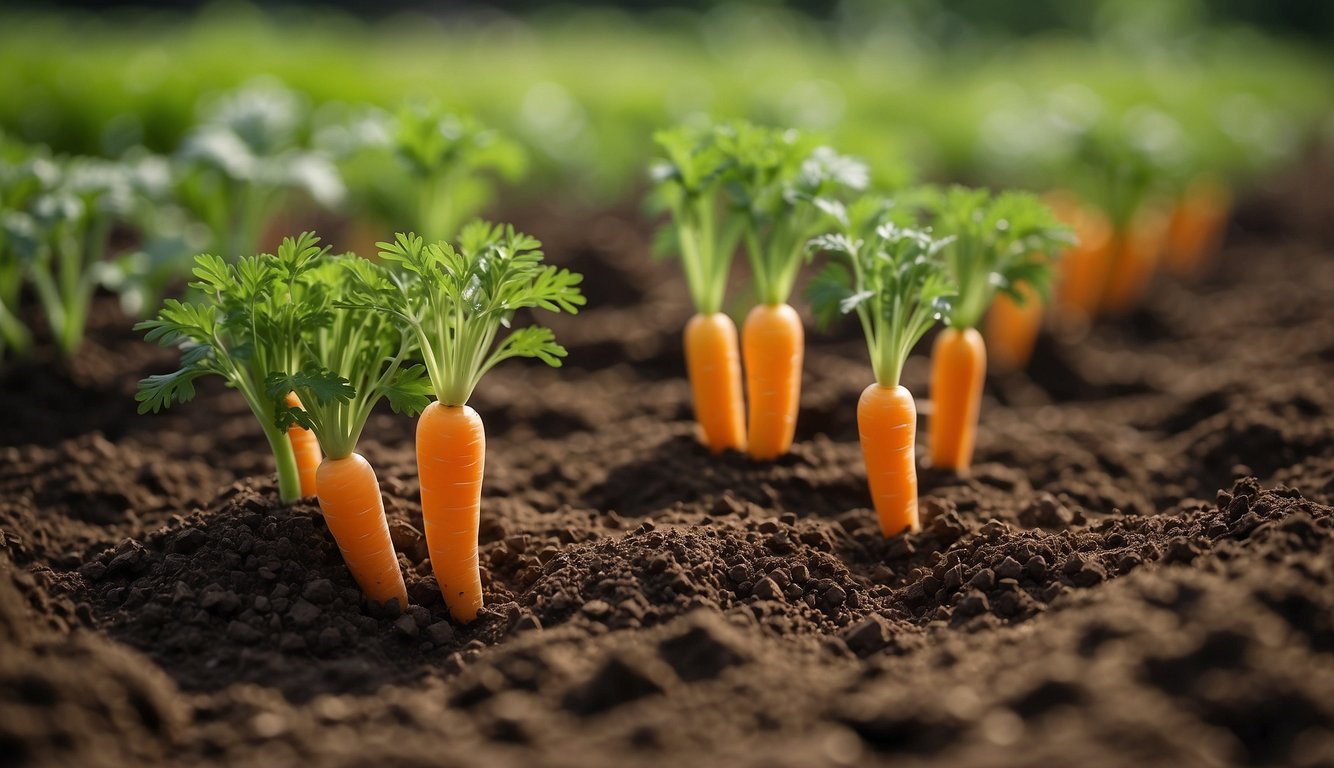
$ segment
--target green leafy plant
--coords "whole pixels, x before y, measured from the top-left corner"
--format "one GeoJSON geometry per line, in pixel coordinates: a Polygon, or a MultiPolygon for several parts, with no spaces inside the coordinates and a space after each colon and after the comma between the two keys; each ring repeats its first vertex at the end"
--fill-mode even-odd
{"type": "Polygon", "coordinates": [[[1027,285],[1046,298],[1051,275],[1051,257],[1073,241],[1071,233],[1035,195],[1009,191],[994,195],[986,190],[953,186],[944,190],[926,190],[918,201],[927,211],[936,233],[951,240],[944,250],[945,260],[958,294],[946,319],[951,328],[965,329],[976,327],[999,290],[1021,303],[1026,300],[1020,286],[1027,285]]]}
{"type": "Polygon", "coordinates": [[[653,138],[666,157],[652,166],[651,173],[658,203],[671,212],[671,225],[661,230],[660,238],[666,235],[660,249],[670,248],[679,254],[691,298],[697,312],[705,316],[722,311],[727,280],[742,222],[740,218],[727,216],[724,197],[724,175],[731,163],[718,146],[716,129],[684,125],[674,129],[655,133],[653,138]]]}
{"type": "Polygon", "coordinates": [[[514,182],[526,171],[527,159],[522,147],[469,115],[450,112],[440,106],[406,105],[391,115],[376,109],[321,132],[322,142],[338,155],[354,194],[383,219],[411,223],[411,229],[430,241],[454,238],[460,225],[494,200],[497,179],[514,182]]]}
{"type": "Polygon", "coordinates": [[[869,171],[863,162],[839,154],[797,131],[762,127],[743,122],[735,122],[718,128],[716,142],[728,165],[724,182],[732,205],[742,218],[742,239],[751,265],[759,302],[770,306],[785,303],[792,291],[809,239],[819,231],[824,214],[822,210],[839,195],[864,189],[869,184],[869,171]]]}
{"type": "Polygon", "coordinates": [[[327,324],[296,324],[302,332],[293,368],[271,371],[264,382],[267,399],[281,403],[289,392],[296,392],[303,405],[277,409],[277,426],[284,431],[296,424],[313,431],[325,455],[336,460],[352,454],[374,406],[385,398],[395,413],[418,414],[429,402],[430,386],[423,366],[405,364],[416,348],[416,337],[394,315],[349,304],[353,285],[365,286],[376,292],[392,290],[392,283],[384,267],[351,254],[326,258],[297,276],[308,294],[318,289],[328,306],[327,324]]]}
{"type": "Polygon", "coordinates": [[[244,257],[231,264],[217,255],[203,254],[197,257],[192,286],[200,297],[189,302],[168,298],[156,318],[138,323],[134,328],[146,332],[146,340],[182,349],[181,367],[172,373],[149,376],[139,382],[139,413],[155,412],[176,402],[187,402],[195,396],[195,381],[203,376],[217,375],[239,392],[260,423],[275,458],[280,496],[285,503],[300,498],[300,480],[292,447],[281,424],[286,417],[278,412],[287,407],[269,393],[271,377],[302,370],[302,340],[315,337],[333,324],[331,287],[328,281],[302,279],[327,252],[313,232],[285,239],[275,255],[265,254],[244,257]]]}
{"type": "Polygon", "coordinates": [[[346,193],[336,167],[324,152],[308,149],[302,143],[306,108],[300,96],[273,82],[260,82],[221,97],[203,107],[203,120],[190,131],[177,154],[179,165],[176,194],[183,204],[208,226],[213,238],[211,250],[230,260],[255,251],[264,226],[275,209],[284,205],[292,191],[304,191],[312,201],[327,208],[338,205],[346,193]]]}
{"type": "Polygon", "coordinates": [[[437,399],[444,405],[460,406],[466,403],[481,377],[502,360],[520,357],[536,358],[557,367],[566,353],[549,328],[533,325],[513,329],[497,341],[501,328],[508,328],[517,311],[532,308],[573,313],[586,302],[578,288],[583,276],[542,263],[541,242],[510,227],[476,220],[460,230],[457,247],[443,240],[428,244],[418,234],[399,234],[393,243],[381,243],[381,257],[395,268],[389,283],[355,272],[361,292],[358,302],[368,309],[392,313],[414,333],[437,399]]]}
{"type": "Polygon", "coordinates": [[[902,225],[896,218],[893,205],[883,198],[865,197],[847,208],[839,205],[829,206],[830,216],[839,224],[838,231],[815,237],[807,244],[810,252],[833,256],[808,287],[808,297],[819,321],[826,325],[843,315],[855,313],[862,327],[877,382],[883,387],[897,387],[906,358],[929,328],[950,312],[956,289],[941,252],[953,243],[953,237],[935,238],[931,232],[902,225]]]}

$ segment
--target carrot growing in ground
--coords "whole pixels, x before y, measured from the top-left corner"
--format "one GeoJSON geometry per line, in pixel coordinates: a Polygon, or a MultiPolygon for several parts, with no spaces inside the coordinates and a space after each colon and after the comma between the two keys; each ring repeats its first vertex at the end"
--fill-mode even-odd
{"type": "Polygon", "coordinates": [[[868,168],[858,160],[842,156],[796,132],[735,123],[719,129],[719,144],[730,163],[727,185],[743,221],[742,236],[760,303],[748,314],[742,328],[742,351],[748,406],[748,451],[754,459],[770,460],[788,452],[794,436],[799,403],[805,334],[799,314],[788,302],[810,238],[818,233],[825,209],[840,191],[865,189],[868,182],[868,168]]]}
{"type": "Polygon", "coordinates": [[[1061,254],[1058,266],[1059,275],[1054,290],[1054,303],[1059,323],[1066,327],[1079,329],[1086,327],[1098,310],[1106,283],[1114,240],[1110,223],[1101,211],[1072,199],[1068,204],[1053,205],[1057,218],[1073,229],[1076,241],[1061,254]]]}
{"type": "Polygon", "coordinates": [[[356,582],[370,599],[383,604],[395,599],[400,609],[407,607],[406,589],[387,524],[381,491],[373,467],[354,449],[373,407],[385,397],[394,411],[415,415],[428,405],[429,386],[422,366],[402,365],[414,347],[415,338],[393,315],[347,306],[346,290],[354,284],[386,290],[392,286],[384,268],[351,255],[331,258],[302,274],[302,282],[323,287],[328,316],[327,325],[300,327],[298,368],[270,373],[266,381],[266,394],[275,399],[286,398],[287,406],[277,412],[278,427],[308,430],[326,454],[317,471],[318,500],[325,520],[356,582]]]}
{"type": "Polygon", "coordinates": [[[462,623],[474,620],[483,602],[477,549],[486,437],[480,416],[466,403],[483,375],[497,364],[510,358],[531,357],[558,368],[565,352],[549,329],[534,325],[515,329],[498,339],[501,327],[508,327],[517,311],[532,308],[573,313],[586,302],[578,288],[582,276],[544,263],[539,241],[510,227],[475,221],[462,228],[456,246],[443,241],[428,244],[415,234],[399,234],[394,243],[380,243],[382,258],[393,266],[390,288],[358,282],[365,291],[359,305],[396,316],[414,333],[436,400],[421,411],[416,436],[424,529],[432,567],[451,615],[462,623]]]}
{"type": "Polygon", "coordinates": [[[174,402],[186,402],[195,396],[194,380],[207,375],[220,375],[231,388],[237,389],[259,421],[275,458],[280,500],[287,504],[301,498],[300,474],[290,439],[277,421],[281,398],[269,394],[265,383],[273,373],[298,369],[299,341],[303,334],[327,324],[329,318],[323,295],[327,288],[302,281],[298,278],[326,253],[311,232],[285,239],[275,255],[263,254],[241,258],[233,265],[210,253],[197,256],[194,274],[199,280],[191,284],[201,298],[188,302],[168,298],[156,318],[138,323],[134,328],[145,331],[147,340],[181,348],[181,367],[173,373],[149,376],[139,382],[139,413],[156,412],[174,402]]]}
{"type": "Polygon", "coordinates": [[[1182,278],[1190,278],[1198,276],[1217,247],[1226,225],[1232,199],[1230,190],[1222,179],[1208,175],[1202,175],[1191,182],[1184,191],[1173,212],[1168,229],[1167,264],[1173,273],[1182,278]]]}
{"type": "Polygon", "coordinates": [[[657,192],[671,212],[673,242],[679,254],[696,314],[687,323],[684,339],[687,373],[691,388],[693,406],[703,442],[715,453],[728,449],[745,450],[746,440],[741,365],[736,324],[721,310],[738,232],[737,220],[721,217],[723,178],[727,158],[718,150],[715,131],[685,126],[655,134],[655,140],[668,157],[652,169],[657,192]]]}
{"type": "Polygon", "coordinates": [[[887,537],[919,529],[915,452],[916,410],[912,394],[898,382],[906,359],[923,334],[949,310],[954,290],[940,252],[949,241],[933,239],[928,233],[896,226],[889,218],[887,204],[869,198],[854,204],[847,213],[835,212],[844,231],[815,238],[810,247],[841,258],[830,262],[812,283],[809,293],[818,316],[825,322],[839,314],[856,313],[865,335],[876,381],[867,387],[859,398],[857,412],[860,439],[872,498],[882,532],[887,537]]]}
{"type": "Polygon", "coordinates": [[[946,264],[958,294],[947,317],[947,327],[937,337],[933,348],[931,379],[932,414],[928,424],[932,465],[960,472],[968,471],[972,459],[986,368],[986,346],[976,327],[999,290],[1022,302],[1026,288],[1045,300],[1051,270],[1048,255],[1069,242],[1069,235],[1047,206],[1032,194],[1007,192],[993,197],[989,191],[956,187],[927,196],[927,207],[934,215],[935,231],[952,240],[944,250],[946,264]]]}

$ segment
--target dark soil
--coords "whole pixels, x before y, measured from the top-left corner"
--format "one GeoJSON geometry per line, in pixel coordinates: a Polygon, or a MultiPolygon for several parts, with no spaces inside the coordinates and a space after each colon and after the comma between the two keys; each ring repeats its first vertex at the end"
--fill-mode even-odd
{"type": "MultiPolygon", "coordinates": [[[[516,364],[494,372],[474,398],[490,434],[481,546],[487,609],[468,627],[450,623],[425,560],[409,420],[378,413],[362,446],[379,473],[413,605],[399,616],[362,603],[312,502],[279,507],[259,428],[234,393],[210,385],[195,402],[155,417],[134,415],[134,379],[170,365],[172,355],[139,342],[109,300],[100,305],[88,350],[70,366],[33,362],[0,373],[0,767],[11,765],[896,765],[1334,765],[1334,267],[1329,164],[1262,188],[1240,209],[1217,267],[1195,286],[1160,279],[1143,308],[1078,340],[1042,339],[1031,374],[992,378],[984,406],[976,470],[966,479],[923,470],[924,531],[886,542],[876,532],[856,439],[854,402],[872,376],[852,327],[811,335],[797,446],[773,466],[709,455],[693,441],[678,333],[690,311],[674,267],[649,260],[647,227],[629,212],[524,211],[517,223],[546,239],[552,259],[588,273],[589,311],[554,323],[571,356],[562,370],[516,364]]],[[[906,369],[906,385],[924,397],[926,364],[918,357],[906,369]]]]}

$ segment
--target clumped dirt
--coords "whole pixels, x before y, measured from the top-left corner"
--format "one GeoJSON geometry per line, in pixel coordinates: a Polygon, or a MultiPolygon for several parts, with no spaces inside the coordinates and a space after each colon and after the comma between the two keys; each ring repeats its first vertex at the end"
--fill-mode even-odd
{"type": "MultiPolygon", "coordinates": [[[[362,446],[379,474],[412,605],[399,615],[363,603],[311,501],[280,507],[258,429],[235,394],[206,386],[197,401],[156,417],[134,415],[133,380],[170,364],[170,355],[137,341],[110,300],[100,304],[88,351],[68,366],[40,360],[0,374],[0,765],[736,765],[1334,765],[1334,308],[1329,206],[1327,165],[1262,188],[1239,212],[1215,270],[1194,285],[1160,279],[1142,309],[1077,339],[1042,338],[1031,373],[990,379],[974,470],[967,478],[922,470],[924,530],[886,542],[875,529],[856,440],[855,399],[872,376],[852,327],[811,334],[798,439],[791,455],[769,466],[707,453],[694,442],[678,332],[690,310],[675,269],[649,260],[647,227],[631,212],[520,211],[518,223],[545,238],[552,259],[588,273],[589,311],[553,322],[571,357],[561,371],[518,364],[494,372],[474,399],[490,436],[481,544],[486,610],[467,627],[450,622],[426,562],[409,420],[377,413],[362,446]]],[[[925,360],[910,362],[905,384],[925,396],[925,360]]]]}

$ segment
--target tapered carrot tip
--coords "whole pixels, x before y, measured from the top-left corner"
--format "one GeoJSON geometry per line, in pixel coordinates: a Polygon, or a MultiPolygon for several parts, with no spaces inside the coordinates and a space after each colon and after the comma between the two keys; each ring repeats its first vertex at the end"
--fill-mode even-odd
{"type": "Polygon", "coordinates": [[[986,348],[981,334],[971,328],[961,330],[946,327],[937,337],[932,351],[931,388],[932,410],[929,425],[930,454],[933,466],[962,473],[969,469],[974,451],[986,365],[986,348]]]}
{"type": "Polygon", "coordinates": [[[478,555],[478,539],[482,482],[484,473],[485,437],[481,419],[470,406],[443,406],[437,402],[428,406],[419,417],[416,438],[424,530],[431,564],[443,598],[454,619],[466,623],[475,620],[483,601],[478,555]]]}
{"type": "Polygon", "coordinates": [[[749,412],[748,433],[748,451],[753,458],[763,460],[774,459],[788,452],[793,441],[799,404],[804,344],[804,329],[799,315],[789,304],[756,306],[748,315],[743,326],[742,351],[745,370],[749,412]]]}
{"type": "Polygon", "coordinates": [[[744,406],[742,398],[742,375],[736,325],[725,313],[715,313],[708,315],[696,314],[686,326],[684,340],[687,370],[701,441],[716,453],[729,449],[744,450],[746,445],[744,406]]]}
{"type": "Polygon", "coordinates": [[[865,388],[858,402],[857,414],[859,434],[872,499],[882,533],[888,538],[903,532],[919,530],[917,479],[915,459],[916,409],[911,393],[903,386],[885,387],[875,383],[865,388]]]}
{"type": "Polygon", "coordinates": [[[354,453],[343,459],[325,459],[318,467],[319,502],[326,523],[333,536],[354,579],[367,597],[381,604],[397,599],[400,609],[407,606],[407,593],[386,520],[381,492],[374,470],[361,455],[354,453]]]}

